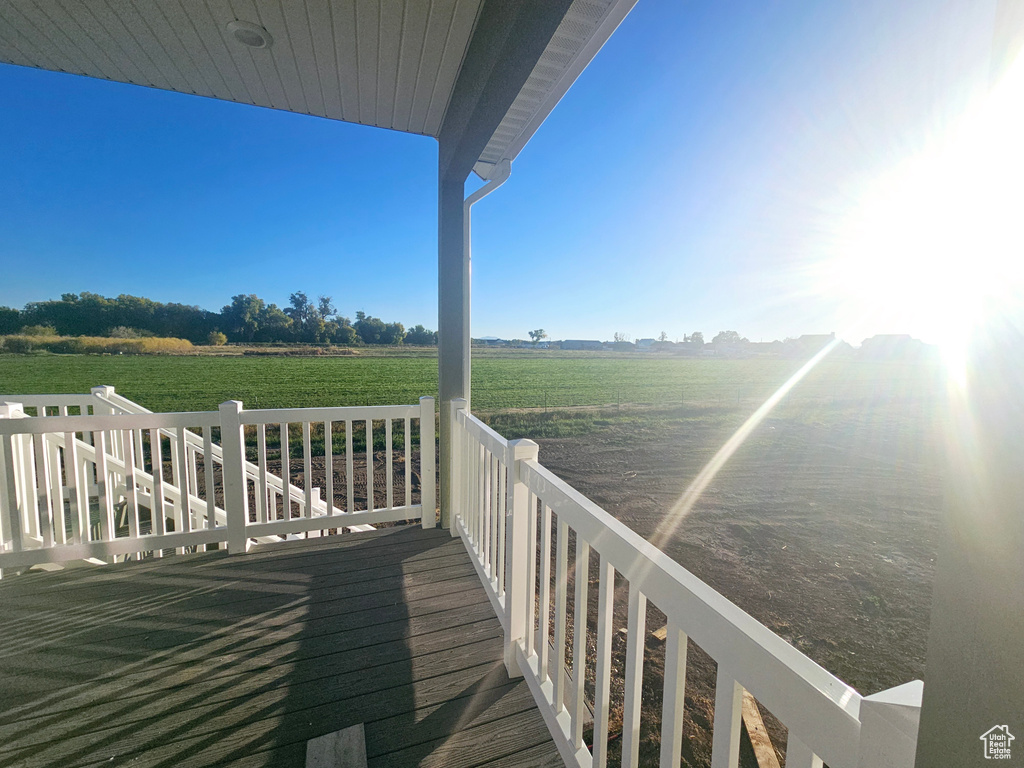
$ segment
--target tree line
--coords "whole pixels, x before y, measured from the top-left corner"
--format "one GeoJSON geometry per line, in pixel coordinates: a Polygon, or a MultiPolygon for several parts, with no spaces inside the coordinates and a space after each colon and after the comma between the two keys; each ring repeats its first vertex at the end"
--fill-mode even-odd
{"type": "Polygon", "coordinates": [[[116,337],[153,336],[182,338],[197,344],[244,343],[299,343],[344,345],[437,345],[437,334],[419,324],[407,330],[401,322],[387,322],[359,311],[353,320],[338,313],[330,296],[319,296],[314,302],[304,291],[291,293],[287,307],[266,302],[254,294],[238,294],[218,314],[193,305],[160,302],[125,294],[111,298],[88,292],[62,294],[61,299],[28,303],[22,310],[0,306],[0,335],[24,333],[48,333],[64,336],[112,336],[116,337]]]}

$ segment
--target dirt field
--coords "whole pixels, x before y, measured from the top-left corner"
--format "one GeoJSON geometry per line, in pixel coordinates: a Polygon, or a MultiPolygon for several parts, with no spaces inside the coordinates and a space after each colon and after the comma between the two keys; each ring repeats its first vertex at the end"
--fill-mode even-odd
{"type": "MultiPolygon", "coordinates": [[[[663,549],[678,562],[865,696],[923,675],[941,490],[938,468],[939,423],[931,404],[902,400],[783,410],[765,421],[723,469],[663,549]]],[[[690,481],[749,413],[729,408],[682,410],[669,419],[616,424],[589,436],[540,440],[540,462],[648,539],[690,481]]],[[[691,643],[687,684],[684,762],[706,766],[710,760],[710,727],[713,717],[714,663],[691,643]]],[[[648,614],[646,701],[660,709],[663,648],[649,633],[665,622],[653,609],[648,614]]],[[[655,715],[644,730],[644,764],[657,764],[655,715]]],[[[780,756],[785,749],[785,730],[769,715],[765,719],[780,756]]],[[[620,636],[613,663],[621,670],[625,644],[620,636]]]]}

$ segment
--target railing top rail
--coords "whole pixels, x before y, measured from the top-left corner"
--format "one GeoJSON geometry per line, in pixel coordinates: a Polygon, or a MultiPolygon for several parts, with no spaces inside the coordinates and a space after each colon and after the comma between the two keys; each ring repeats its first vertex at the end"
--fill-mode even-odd
{"type": "Polygon", "coordinates": [[[467,430],[469,434],[485,445],[492,454],[498,455],[504,460],[508,445],[508,441],[493,429],[465,410],[459,410],[458,415],[458,420],[467,430]]]}
{"type": "Polygon", "coordinates": [[[101,402],[115,407],[132,414],[142,414],[151,413],[153,412],[123,396],[113,391],[110,391],[102,394],[93,392],[92,397],[101,402]]]}
{"type": "Polygon", "coordinates": [[[243,424],[269,424],[285,422],[314,422],[377,419],[412,417],[419,417],[421,413],[421,405],[394,405],[299,408],[242,410],[239,421],[243,424]]]}
{"type": "Polygon", "coordinates": [[[535,461],[525,461],[520,464],[522,481],[605,559],[667,615],[677,617],[683,630],[772,712],[803,739],[826,763],[837,766],[855,765],[858,746],[860,694],[810,659],[590,500],[535,461]],[[819,706],[807,706],[817,698],[819,706]]]}
{"type": "Polygon", "coordinates": [[[132,429],[160,429],[184,427],[212,427],[220,425],[219,412],[191,412],[69,416],[53,416],[42,418],[30,418],[11,420],[0,420],[0,434],[8,435],[17,434],[35,434],[106,431],[132,429]]]}
{"type": "Polygon", "coordinates": [[[53,406],[84,406],[91,405],[96,402],[92,394],[54,394],[50,395],[30,394],[1,394],[0,402],[16,402],[28,407],[53,406]]]}

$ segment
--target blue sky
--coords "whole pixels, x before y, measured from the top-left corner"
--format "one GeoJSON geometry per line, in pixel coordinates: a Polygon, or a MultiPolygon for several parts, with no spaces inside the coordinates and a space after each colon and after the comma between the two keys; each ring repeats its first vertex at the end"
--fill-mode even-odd
{"type": "MultiPolygon", "coordinates": [[[[863,310],[820,274],[844,220],[874,179],[927,145],[962,113],[985,81],[994,4],[929,0],[849,2],[695,2],[642,0],[514,163],[511,181],[474,208],[474,336],[522,337],[541,326],[554,338],[610,338],[616,331],[639,337],[734,329],[754,340],[836,331],[857,344],[866,332],[910,332],[927,337],[929,329],[879,316],[846,331],[863,310]]],[[[436,328],[436,143],[432,139],[124,85],[0,65],[0,264],[0,305],[17,306],[69,292],[130,293],[218,310],[236,293],[253,293],[283,306],[292,291],[331,295],[343,315],[362,310],[386,319],[436,328]]]]}

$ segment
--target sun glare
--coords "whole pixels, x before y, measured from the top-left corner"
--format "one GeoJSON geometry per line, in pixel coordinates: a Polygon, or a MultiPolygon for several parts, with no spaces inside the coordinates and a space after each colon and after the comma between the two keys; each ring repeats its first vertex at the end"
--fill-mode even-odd
{"type": "MultiPolygon", "coordinates": [[[[1019,57],[1000,83],[949,133],[923,153],[908,159],[868,187],[846,220],[825,277],[854,310],[864,327],[899,329],[939,346],[956,379],[962,375],[964,351],[972,332],[987,312],[1019,302],[1024,278],[1024,241],[1021,223],[1024,218],[1024,57],[1019,57]]],[[[857,339],[860,328],[850,328],[844,335],[857,339]]]]}

